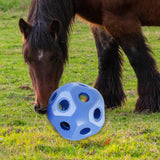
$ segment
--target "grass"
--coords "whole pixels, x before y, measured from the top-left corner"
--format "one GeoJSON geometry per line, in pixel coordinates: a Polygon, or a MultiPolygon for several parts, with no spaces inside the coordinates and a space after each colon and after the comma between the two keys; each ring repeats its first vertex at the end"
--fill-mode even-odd
{"type": "MultiPolygon", "coordinates": [[[[147,115],[143,114],[137,114],[133,113],[137,96],[136,88],[137,82],[135,75],[126,57],[124,56],[125,61],[123,71],[123,84],[127,97],[126,103],[122,109],[106,110],[106,119],[105,124],[101,131],[96,135],[82,141],[74,142],[63,139],[53,128],[48,121],[46,116],[41,116],[35,113],[33,109],[34,94],[28,72],[28,68],[24,61],[21,53],[22,47],[22,39],[18,27],[18,19],[21,17],[26,18],[28,7],[19,0],[5,1],[0,0],[0,17],[1,21],[0,26],[0,104],[0,160],[13,159],[17,160],[28,159],[34,160],[59,159],[84,159],[88,160],[91,159],[102,160],[100,159],[113,160],[119,159],[126,160],[132,159],[141,160],[160,160],[160,114],[156,113],[147,115]]],[[[60,83],[60,86],[70,82],[76,81],[88,84],[92,86],[98,73],[96,50],[93,37],[88,25],[80,20],[76,20],[71,35],[69,52],[70,56],[69,60],[69,64],[67,64],[60,83]]],[[[153,55],[157,62],[159,69],[160,67],[160,58],[158,52],[160,52],[160,28],[150,27],[152,28],[145,27],[143,29],[153,50],[156,54],[153,55]]],[[[27,0],[23,3],[28,4],[27,0]]]]}

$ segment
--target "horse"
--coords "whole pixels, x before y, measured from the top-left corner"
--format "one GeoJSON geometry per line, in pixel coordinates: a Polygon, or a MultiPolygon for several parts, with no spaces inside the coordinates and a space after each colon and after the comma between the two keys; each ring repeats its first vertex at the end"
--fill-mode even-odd
{"type": "Polygon", "coordinates": [[[53,91],[57,89],[66,63],[68,60],[68,37],[76,15],[80,16],[91,24],[91,29],[94,35],[98,56],[98,75],[94,85],[95,88],[99,90],[103,97],[107,108],[121,107],[125,102],[126,96],[123,90],[122,81],[122,75],[123,57],[120,48],[122,49],[128,58],[130,63],[134,70],[137,78],[138,83],[137,88],[138,98],[135,105],[135,111],[140,113],[143,112],[156,112],[160,111],[160,75],[156,63],[151,54],[151,50],[147,44],[146,39],[142,32],[142,26],[160,26],[160,0],[99,0],[32,0],[29,11],[27,21],[21,18],[19,20],[19,27],[23,37],[23,55],[25,60],[28,65],[30,75],[35,93],[35,103],[34,108],[37,113],[44,114],[47,112],[47,106],[49,98],[53,91]]]}

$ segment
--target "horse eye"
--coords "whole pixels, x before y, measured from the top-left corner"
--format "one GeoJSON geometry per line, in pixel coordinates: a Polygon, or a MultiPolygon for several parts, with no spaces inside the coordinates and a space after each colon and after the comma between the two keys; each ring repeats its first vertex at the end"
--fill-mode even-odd
{"type": "Polygon", "coordinates": [[[27,64],[31,64],[31,60],[32,62],[31,57],[25,57],[24,55],[24,59],[27,64]]]}
{"type": "Polygon", "coordinates": [[[24,61],[28,64],[31,64],[31,61],[27,60],[24,61]]]}

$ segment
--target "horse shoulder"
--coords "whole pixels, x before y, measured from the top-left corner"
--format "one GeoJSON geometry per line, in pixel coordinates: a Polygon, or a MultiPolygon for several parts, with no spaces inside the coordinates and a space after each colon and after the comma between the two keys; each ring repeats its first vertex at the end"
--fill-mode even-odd
{"type": "Polygon", "coordinates": [[[101,24],[102,24],[102,1],[104,0],[84,0],[86,1],[82,0],[75,0],[75,10],[76,14],[77,14],[84,19],[90,22],[101,24]]]}

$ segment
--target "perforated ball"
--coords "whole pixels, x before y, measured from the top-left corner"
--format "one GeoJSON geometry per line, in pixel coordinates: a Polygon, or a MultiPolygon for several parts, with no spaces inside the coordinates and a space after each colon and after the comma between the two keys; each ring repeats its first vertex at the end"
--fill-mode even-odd
{"type": "Polygon", "coordinates": [[[48,118],[51,123],[54,127],[60,134],[60,135],[69,140],[80,140],[86,138],[95,134],[99,132],[103,125],[105,120],[104,101],[100,93],[95,89],[87,85],[80,83],[73,82],[65,85],[59,88],[54,92],[50,98],[47,110],[48,118]]]}

